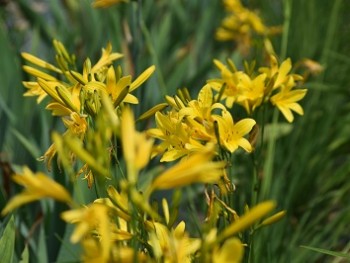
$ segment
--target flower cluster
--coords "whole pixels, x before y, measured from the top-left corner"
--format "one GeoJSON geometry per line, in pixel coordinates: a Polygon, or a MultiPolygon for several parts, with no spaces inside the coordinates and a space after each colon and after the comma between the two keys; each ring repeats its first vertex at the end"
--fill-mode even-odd
{"type": "Polygon", "coordinates": [[[228,14],[223,20],[220,26],[216,32],[216,39],[220,41],[225,41],[232,40],[236,42],[239,50],[244,54],[248,53],[254,35],[265,36],[273,34],[280,32],[280,27],[267,27],[263,22],[257,13],[246,8],[242,4],[240,0],[223,0],[224,5],[226,10],[228,14]]]}
{"type": "Polygon", "coordinates": [[[205,149],[214,145],[219,145],[231,153],[241,147],[248,152],[252,152],[252,147],[249,142],[244,136],[250,132],[255,123],[254,119],[246,118],[235,123],[231,114],[224,105],[215,101],[212,86],[207,83],[200,91],[197,99],[191,100],[189,96],[185,97],[186,92],[179,91],[179,95],[172,97],[166,96],[168,103],[171,107],[171,110],[165,113],[158,112],[155,114],[157,128],[148,130],[148,134],[153,137],[163,141],[156,148],[154,153],[162,153],[161,161],[172,161],[184,156],[197,152],[205,151],[205,149]]]}
{"type": "MultiPolygon", "coordinates": [[[[158,105],[154,108],[158,110],[170,105],[170,109],[165,112],[157,111],[155,115],[157,128],[152,128],[147,131],[150,136],[162,142],[154,148],[154,155],[161,154],[161,161],[168,162],[198,152],[204,151],[213,146],[218,156],[220,152],[219,148],[232,154],[240,147],[249,153],[254,149],[250,141],[245,138],[252,130],[257,121],[251,118],[244,118],[235,123],[230,110],[236,104],[241,105],[250,116],[261,104],[269,102],[280,110],[289,123],[294,120],[293,111],[303,116],[303,109],[298,103],[306,94],[307,89],[297,89],[297,81],[303,80],[300,75],[290,73],[292,65],[290,59],[285,60],[279,67],[276,57],[270,55],[270,67],[261,67],[256,73],[251,66],[244,71],[238,71],[232,61],[228,60],[229,68],[217,59],[214,63],[220,71],[222,77],[215,79],[210,79],[200,90],[197,99],[192,99],[187,89],[180,89],[174,97],[166,96],[167,103],[158,105]]],[[[150,113],[156,111],[151,109],[150,113]]]]}
{"type": "Polygon", "coordinates": [[[270,63],[269,67],[260,67],[256,72],[252,66],[247,66],[245,71],[238,71],[232,61],[228,60],[228,67],[218,60],[214,60],[216,67],[220,70],[221,78],[209,80],[208,82],[219,95],[220,99],[225,100],[225,105],[230,109],[236,103],[244,107],[246,111],[249,115],[264,103],[269,102],[280,110],[289,123],[294,121],[293,111],[303,116],[303,109],[298,103],[306,94],[307,90],[298,88],[297,82],[303,80],[302,76],[291,73],[292,65],[291,60],[287,59],[279,65],[276,57],[270,54],[270,63]]]}
{"type": "MultiPolygon", "coordinates": [[[[57,65],[53,65],[39,58],[27,53],[22,53],[23,58],[34,66],[23,65],[24,71],[34,77],[34,81],[27,81],[23,82],[24,86],[28,89],[24,95],[27,96],[38,96],[37,102],[39,103],[46,97],[50,97],[50,101],[45,109],[52,111],[52,115],[61,117],[63,123],[67,129],[63,136],[66,137],[73,135],[81,141],[83,141],[87,132],[92,126],[92,119],[99,113],[101,106],[101,97],[105,95],[111,99],[114,108],[118,108],[125,104],[138,104],[138,99],[131,93],[146,81],[155,70],[154,66],[148,67],[138,78],[133,81],[130,75],[123,76],[121,66],[115,67],[111,64],[123,56],[119,53],[113,53],[110,42],[105,49],[102,49],[102,54],[99,60],[93,65],[89,58],[85,60],[81,74],[77,69],[74,55],[70,55],[61,42],[54,40],[53,43],[56,53],[55,57],[57,65]]],[[[57,154],[57,144],[53,143],[46,152],[40,159],[46,160],[50,169],[52,158],[57,154]]]]}

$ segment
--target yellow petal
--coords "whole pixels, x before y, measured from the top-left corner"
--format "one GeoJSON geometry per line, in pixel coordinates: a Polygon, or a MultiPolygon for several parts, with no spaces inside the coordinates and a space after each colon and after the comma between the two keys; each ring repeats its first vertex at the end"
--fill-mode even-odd
{"type": "Polygon", "coordinates": [[[58,68],[51,64],[45,61],[40,59],[37,57],[25,52],[22,52],[21,55],[24,59],[40,67],[48,69],[54,71],[58,73],[62,73],[62,71],[58,68]]]}
{"type": "Polygon", "coordinates": [[[130,87],[130,91],[132,91],[139,87],[141,85],[152,75],[155,70],[156,69],[154,65],[153,65],[148,68],[142,73],[140,74],[138,78],[131,83],[130,87]]]}
{"type": "Polygon", "coordinates": [[[218,238],[220,240],[224,239],[235,234],[244,230],[253,224],[275,208],[276,204],[272,201],[266,201],[262,203],[261,203],[254,207],[252,209],[237,220],[227,227],[223,231],[218,238]]]}
{"type": "Polygon", "coordinates": [[[241,242],[238,238],[231,238],[227,240],[226,240],[222,246],[219,250],[214,250],[213,259],[213,263],[229,263],[227,262],[233,263],[237,263],[241,262],[242,258],[243,258],[244,250],[243,246],[241,242]]]}
{"type": "Polygon", "coordinates": [[[54,77],[42,71],[36,69],[32,67],[24,65],[23,68],[24,71],[33,76],[39,78],[49,81],[56,81],[58,80],[54,77]]]}

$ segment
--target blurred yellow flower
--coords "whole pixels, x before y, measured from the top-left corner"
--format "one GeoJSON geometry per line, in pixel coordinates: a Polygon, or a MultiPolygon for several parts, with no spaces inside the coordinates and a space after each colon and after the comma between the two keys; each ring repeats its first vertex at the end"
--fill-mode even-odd
{"type": "Polygon", "coordinates": [[[214,153],[211,151],[207,150],[207,152],[196,153],[184,159],[161,174],[156,178],[150,186],[152,190],[157,189],[168,189],[185,186],[194,183],[213,183],[218,182],[223,175],[223,170],[226,166],[226,162],[222,161],[216,162],[212,161],[214,153]]]}
{"type": "Polygon", "coordinates": [[[271,201],[267,201],[260,203],[251,209],[241,217],[232,223],[223,230],[219,235],[217,239],[218,243],[224,239],[232,236],[244,230],[249,227],[257,221],[259,220],[275,208],[276,204],[275,202],[271,201]]]}
{"type": "Polygon", "coordinates": [[[147,165],[150,159],[153,143],[153,139],[148,139],[145,133],[140,133],[135,130],[135,122],[133,114],[130,109],[126,107],[123,110],[121,118],[121,135],[124,157],[127,167],[127,172],[129,181],[136,184],[137,176],[138,172],[147,165]]]}
{"type": "Polygon", "coordinates": [[[217,91],[221,95],[220,100],[225,100],[225,103],[228,108],[232,108],[234,103],[237,99],[238,96],[242,93],[239,84],[241,79],[244,74],[242,71],[237,71],[233,62],[229,59],[228,61],[230,68],[223,64],[221,61],[214,59],[214,64],[219,70],[221,74],[221,79],[212,79],[207,82],[212,86],[213,90],[217,91]],[[223,90],[222,92],[223,85],[225,85],[223,90]]]}
{"type": "Polygon", "coordinates": [[[19,194],[15,196],[10,200],[0,214],[4,215],[15,209],[20,206],[35,201],[45,198],[51,198],[58,201],[67,203],[68,204],[72,204],[73,200],[68,192],[64,187],[57,183],[42,172],[38,172],[34,174],[28,167],[23,167],[23,172],[20,174],[15,174],[12,178],[16,183],[22,185],[26,189],[19,194]]]}
{"type": "Polygon", "coordinates": [[[225,241],[223,245],[220,247],[216,247],[213,252],[212,258],[212,262],[215,263],[238,263],[242,261],[244,252],[244,247],[240,240],[238,238],[234,237],[225,241]]]}
{"type": "Polygon", "coordinates": [[[130,1],[128,0],[95,0],[92,4],[93,7],[96,8],[106,8],[111,6],[115,4],[122,3],[127,3],[130,1]]]}
{"type": "Polygon", "coordinates": [[[67,222],[72,224],[76,224],[76,227],[73,232],[70,239],[72,243],[76,243],[84,239],[90,239],[93,241],[98,240],[101,258],[102,262],[108,262],[110,254],[111,245],[111,223],[108,214],[108,206],[98,203],[94,203],[86,207],[67,211],[66,211],[61,214],[62,219],[67,222]]]}
{"type": "Polygon", "coordinates": [[[171,263],[172,262],[193,262],[194,253],[199,249],[201,243],[199,239],[191,238],[188,235],[185,231],[185,222],[181,221],[176,228],[170,230],[164,225],[160,223],[156,222],[147,222],[147,224],[151,230],[149,243],[152,247],[155,254],[156,258],[165,260],[161,262],[171,263]]]}
{"type": "Polygon", "coordinates": [[[216,39],[220,41],[234,40],[236,42],[241,53],[245,55],[248,54],[254,34],[262,36],[277,33],[281,30],[276,27],[266,27],[257,13],[248,9],[243,6],[239,0],[223,0],[226,11],[229,13],[223,20],[220,26],[216,32],[216,39]]]}
{"type": "Polygon", "coordinates": [[[260,106],[263,101],[264,94],[265,88],[265,82],[266,76],[265,74],[261,74],[256,77],[252,79],[246,74],[242,74],[240,78],[240,81],[238,85],[238,89],[242,92],[238,95],[237,99],[237,103],[241,104],[246,110],[248,114],[250,114],[254,111],[256,107],[260,106]]]}

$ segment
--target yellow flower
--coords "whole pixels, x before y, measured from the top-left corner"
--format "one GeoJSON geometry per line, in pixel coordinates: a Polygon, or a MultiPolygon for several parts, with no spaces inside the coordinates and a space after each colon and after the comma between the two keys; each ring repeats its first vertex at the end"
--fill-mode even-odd
{"type": "Polygon", "coordinates": [[[233,40],[237,42],[238,48],[243,54],[247,54],[251,45],[253,34],[262,35],[266,35],[278,32],[274,27],[270,28],[265,26],[258,14],[244,7],[239,0],[224,0],[224,5],[226,10],[228,14],[223,20],[220,26],[216,32],[216,40],[222,41],[233,40]]]}
{"type": "Polygon", "coordinates": [[[121,3],[125,2],[123,3],[127,3],[130,1],[126,0],[95,0],[92,4],[93,7],[96,8],[106,8],[111,6],[115,4],[121,3]]]}
{"type": "Polygon", "coordinates": [[[204,146],[199,142],[190,137],[191,132],[187,125],[183,122],[178,113],[173,111],[165,115],[159,112],[155,114],[157,128],[150,129],[146,132],[149,136],[162,140],[162,142],[157,148],[160,153],[164,153],[161,159],[161,162],[166,161],[166,162],[175,160],[193,152],[195,152],[203,149],[204,146]]]}
{"type": "Polygon", "coordinates": [[[64,124],[68,129],[69,133],[75,135],[80,138],[83,138],[88,126],[86,119],[86,118],[81,116],[75,112],[72,112],[69,117],[66,117],[62,118],[64,124]]]}
{"type": "Polygon", "coordinates": [[[212,161],[213,156],[213,152],[207,151],[208,152],[200,153],[196,153],[186,159],[184,159],[161,174],[155,179],[151,185],[151,190],[158,189],[168,189],[185,186],[194,183],[211,183],[218,182],[223,174],[223,170],[227,164],[223,161],[217,162],[212,161]]]}
{"type": "Polygon", "coordinates": [[[156,222],[146,222],[148,226],[151,230],[149,243],[152,247],[155,255],[158,259],[162,258],[165,260],[162,262],[186,262],[190,263],[192,258],[194,254],[200,247],[200,240],[198,239],[190,238],[185,231],[185,222],[181,221],[175,229],[170,230],[164,225],[160,223],[156,222]]]}
{"type": "Polygon", "coordinates": [[[212,258],[212,262],[215,263],[239,263],[243,259],[244,249],[243,245],[239,239],[235,237],[234,237],[225,241],[223,245],[219,248],[220,247],[216,247],[213,252],[212,258]]]}
{"type": "Polygon", "coordinates": [[[107,48],[102,48],[102,54],[100,58],[96,64],[91,68],[91,74],[97,73],[99,71],[105,69],[110,65],[111,65],[113,61],[123,57],[123,55],[119,53],[114,52],[113,54],[112,51],[112,46],[110,42],[109,42],[106,47],[107,48]]]}
{"type": "Polygon", "coordinates": [[[75,229],[72,234],[70,239],[72,243],[76,243],[84,239],[95,239],[99,240],[100,255],[103,260],[102,262],[108,262],[111,246],[111,223],[108,214],[108,207],[105,205],[97,203],[93,203],[87,207],[66,211],[61,214],[62,219],[67,222],[77,225],[75,229]],[[94,230],[96,234],[94,236],[94,230]]]}
{"type": "Polygon", "coordinates": [[[130,75],[125,76],[121,77],[121,69],[118,67],[116,71],[112,66],[108,68],[107,77],[105,88],[107,92],[111,97],[115,107],[119,105],[122,101],[123,102],[134,104],[138,104],[138,99],[133,95],[129,93],[133,91],[140,86],[152,75],[155,70],[155,66],[151,66],[144,71],[133,81],[130,75]],[[120,97],[124,92],[125,94],[123,98],[120,97]]]}
{"type": "Polygon", "coordinates": [[[17,195],[10,200],[0,214],[4,215],[22,205],[45,198],[52,198],[57,201],[64,202],[70,204],[73,202],[71,197],[64,187],[54,181],[46,175],[44,173],[38,172],[34,174],[29,168],[25,167],[24,166],[22,174],[15,174],[12,178],[15,182],[25,187],[25,190],[21,193],[17,195]]]}
{"type": "Polygon", "coordinates": [[[304,113],[302,107],[297,102],[304,98],[306,94],[307,90],[305,89],[298,89],[292,90],[292,89],[295,85],[294,81],[292,77],[289,77],[289,80],[283,85],[278,93],[271,97],[271,100],[270,98],[272,104],[277,106],[289,123],[293,122],[294,118],[292,111],[293,111],[301,115],[304,113]]]}
{"type": "Polygon", "coordinates": [[[211,86],[207,84],[199,92],[197,100],[193,100],[189,102],[188,101],[188,106],[183,108],[179,111],[180,116],[184,115],[189,116],[193,119],[195,119],[202,123],[204,122],[208,122],[212,121],[212,114],[211,112],[215,109],[220,109],[225,110],[225,108],[222,104],[218,103],[214,103],[214,98],[212,92],[211,86]]]}
{"type": "Polygon", "coordinates": [[[215,59],[214,62],[215,66],[220,70],[221,74],[221,79],[213,79],[208,81],[214,90],[220,93],[223,86],[225,84],[223,92],[221,96],[221,100],[225,100],[225,103],[228,108],[232,108],[235,101],[236,103],[237,98],[242,92],[239,86],[240,81],[244,73],[236,70],[235,66],[232,60],[228,60],[229,66],[230,64],[231,69],[227,68],[223,63],[215,59]]]}
{"type": "MultiPolygon", "coordinates": [[[[280,66],[279,67],[277,59],[274,55],[270,55],[270,67],[263,67],[259,68],[259,72],[265,73],[266,74],[268,79],[272,80],[272,87],[271,87],[273,90],[278,88],[285,84],[290,79],[288,78],[292,77],[294,81],[301,80],[302,80],[302,76],[295,74],[290,74],[290,72],[292,68],[292,63],[290,58],[288,58],[282,62],[280,66]]],[[[271,89],[267,89],[264,93],[268,95],[270,93],[271,89]]]]}
{"type": "Polygon", "coordinates": [[[140,133],[135,130],[135,123],[133,114],[129,108],[124,108],[122,113],[121,122],[121,135],[124,157],[127,167],[128,174],[128,178],[131,182],[135,183],[137,179],[136,177],[139,171],[147,165],[150,159],[153,143],[153,139],[147,139],[145,133],[140,133]]]}
{"type": "Polygon", "coordinates": [[[249,227],[254,223],[259,220],[275,208],[276,204],[272,201],[266,201],[262,203],[261,203],[254,207],[241,217],[232,223],[227,227],[220,233],[217,239],[217,242],[219,242],[226,238],[230,237],[244,230],[249,227]]]}
{"type": "Polygon", "coordinates": [[[240,147],[241,147],[248,152],[252,152],[252,147],[248,140],[243,137],[251,131],[253,127],[256,123],[253,119],[248,118],[240,120],[235,124],[231,115],[228,111],[223,111],[221,116],[215,116],[215,120],[217,121],[218,125],[220,141],[221,146],[222,146],[230,152],[232,153],[240,147]]]}
{"type": "Polygon", "coordinates": [[[248,114],[250,114],[254,111],[256,107],[260,106],[263,100],[265,87],[265,82],[266,76],[265,74],[261,74],[256,77],[252,80],[247,74],[242,74],[238,85],[238,89],[241,90],[241,94],[237,97],[237,103],[243,105],[246,110],[248,114]]]}
{"type": "Polygon", "coordinates": [[[198,99],[190,101],[186,107],[180,109],[179,114],[180,118],[184,117],[187,124],[190,128],[189,131],[191,131],[190,136],[197,140],[208,141],[214,140],[215,136],[214,126],[213,124],[214,120],[212,116],[212,111],[215,109],[227,110],[221,103],[214,103],[214,97],[212,91],[211,86],[207,84],[200,91],[198,95],[198,99]]]}

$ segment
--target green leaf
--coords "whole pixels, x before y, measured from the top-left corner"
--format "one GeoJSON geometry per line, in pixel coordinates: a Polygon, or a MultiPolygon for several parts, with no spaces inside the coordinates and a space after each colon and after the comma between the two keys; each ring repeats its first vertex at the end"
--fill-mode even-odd
{"type": "Polygon", "coordinates": [[[41,225],[40,229],[38,246],[37,249],[37,257],[38,261],[37,262],[41,263],[48,262],[47,248],[46,243],[46,239],[45,230],[43,225],[41,225]]]}
{"type": "Polygon", "coordinates": [[[21,257],[21,261],[20,259],[19,263],[29,263],[29,253],[28,246],[26,245],[23,251],[21,257]]]}
{"type": "Polygon", "coordinates": [[[304,248],[321,253],[332,256],[346,258],[346,259],[350,259],[350,255],[348,254],[343,253],[339,252],[332,251],[324,249],[311,247],[307,246],[299,246],[303,248],[304,248]]]}
{"type": "Polygon", "coordinates": [[[31,140],[27,138],[21,133],[15,129],[13,127],[11,130],[12,133],[18,140],[22,145],[32,156],[32,157],[36,159],[37,158],[40,156],[40,151],[36,144],[31,140]]]}
{"type": "Polygon", "coordinates": [[[12,215],[6,226],[2,236],[0,240],[0,249],[1,261],[4,262],[11,262],[13,261],[14,253],[15,233],[15,228],[14,219],[13,215],[12,215]]]}

